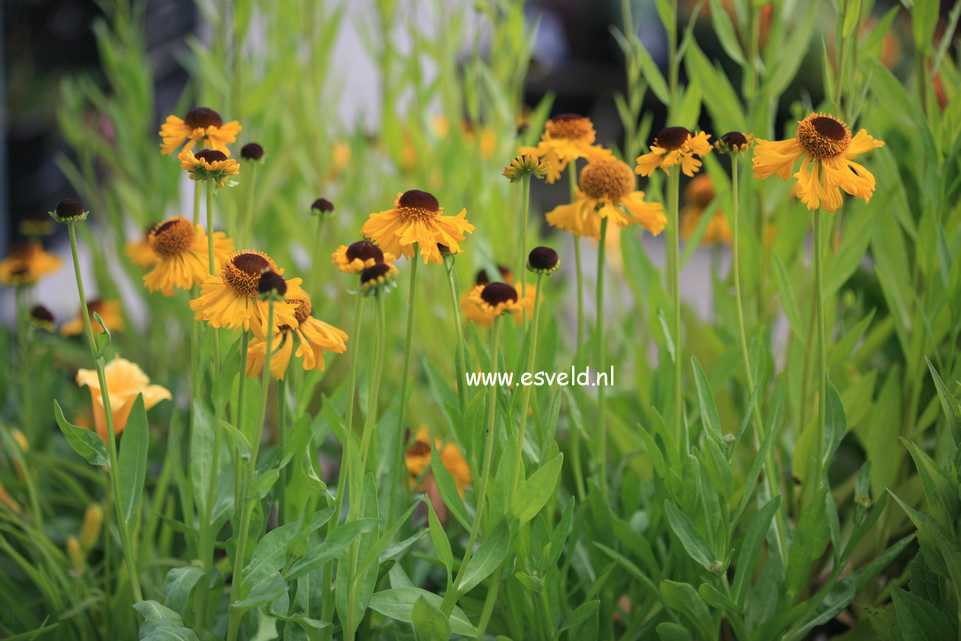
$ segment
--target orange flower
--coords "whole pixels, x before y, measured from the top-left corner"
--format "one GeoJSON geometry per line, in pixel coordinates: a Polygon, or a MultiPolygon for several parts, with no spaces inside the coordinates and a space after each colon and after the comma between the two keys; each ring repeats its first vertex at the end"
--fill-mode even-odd
{"type": "MultiPolygon", "coordinates": [[[[414,444],[405,452],[406,465],[409,473],[409,480],[412,487],[417,487],[421,491],[426,491],[425,484],[416,484],[424,473],[429,470],[431,455],[431,447],[427,427],[421,425],[416,435],[414,444]]],[[[444,445],[442,440],[434,438],[434,446],[440,454],[442,463],[452,476],[460,495],[464,496],[464,489],[472,482],[469,467],[460,449],[455,443],[451,442],[444,445]]]]}
{"type": "Polygon", "coordinates": [[[205,140],[212,149],[220,151],[229,156],[227,144],[235,142],[237,135],[242,128],[236,120],[224,124],[220,115],[214,110],[204,107],[195,107],[187,111],[183,120],[173,115],[168,116],[165,123],[159,132],[163,139],[161,144],[162,154],[171,155],[185,142],[184,150],[190,151],[198,141],[205,140]]]}
{"type": "MultiPolygon", "coordinates": [[[[162,386],[149,384],[149,378],[136,364],[121,358],[117,357],[105,366],[105,375],[115,433],[119,434],[124,428],[137,397],[143,393],[145,409],[149,409],[162,400],[172,400],[172,394],[162,386]]],[[[97,371],[82,369],[77,372],[76,381],[79,386],[87,385],[91,393],[95,426],[97,432],[106,443],[107,439],[107,427],[101,389],[97,371]]]]}

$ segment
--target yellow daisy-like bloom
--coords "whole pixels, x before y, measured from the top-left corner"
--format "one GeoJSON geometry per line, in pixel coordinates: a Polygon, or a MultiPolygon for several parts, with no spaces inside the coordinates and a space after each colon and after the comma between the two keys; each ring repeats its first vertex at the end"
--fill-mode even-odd
{"type": "MultiPolygon", "coordinates": [[[[137,365],[123,358],[115,357],[104,369],[115,434],[123,431],[137,397],[142,393],[145,409],[150,409],[162,400],[172,400],[172,395],[167,389],[159,385],[151,385],[148,377],[137,365]]],[[[87,385],[91,393],[95,426],[97,432],[106,443],[107,437],[106,420],[100,384],[96,370],[80,369],[77,374],[76,381],[79,386],[87,385]]]]}
{"type": "Polygon", "coordinates": [[[644,202],[644,192],[634,191],[636,180],[633,172],[627,164],[613,158],[592,161],[581,171],[580,185],[575,202],[557,207],[546,215],[550,224],[576,235],[600,239],[601,219],[607,217],[619,227],[624,227],[633,222],[639,223],[656,236],[667,226],[662,204],[644,202]]]}
{"type": "Polygon", "coordinates": [[[224,124],[220,115],[214,110],[204,107],[196,107],[189,110],[183,119],[173,115],[168,116],[159,133],[163,140],[161,144],[162,154],[171,155],[182,145],[186,143],[184,150],[192,150],[196,143],[203,140],[213,149],[220,151],[229,156],[229,150],[227,144],[235,142],[237,135],[242,128],[236,120],[224,124]]]}
{"type": "Polygon", "coordinates": [[[531,300],[527,298],[520,298],[516,290],[513,286],[500,282],[495,282],[484,285],[478,285],[470,293],[468,297],[469,302],[479,307],[484,314],[489,316],[493,319],[505,313],[516,313],[531,306],[531,300]]]}
{"type": "MultiPolygon", "coordinates": [[[[419,491],[427,491],[423,483],[418,486],[418,481],[424,475],[425,471],[429,473],[431,454],[430,438],[426,426],[421,426],[416,435],[414,444],[405,451],[405,459],[411,487],[417,487],[419,491]]],[[[433,443],[440,455],[443,464],[451,474],[459,493],[463,498],[465,488],[471,483],[471,477],[469,467],[460,449],[455,443],[451,442],[444,445],[442,440],[435,438],[433,443]]]]}
{"type": "MultiPolygon", "coordinates": [[[[205,321],[215,328],[225,327],[247,331],[252,328],[256,337],[263,339],[267,333],[268,302],[258,298],[258,286],[262,271],[271,270],[282,276],[283,270],[278,268],[273,260],[266,253],[250,250],[243,250],[228,257],[218,276],[207,276],[201,287],[201,295],[190,302],[190,308],[197,312],[195,320],[205,321]]],[[[296,307],[286,301],[274,303],[274,326],[270,334],[276,333],[279,326],[286,325],[296,326],[296,307]]],[[[286,280],[288,298],[302,299],[308,295],[300,286],[302,278],[286,280]]]]}
{"type": "Polygon", "coordinates": [[[6,285],[26,285],[33,284],[42,277],[60,269],[62,262],[57,256],[45,252],[41,244],[37,242],[25,242],[15,246],[8,257],[0,262],[0,282],[6,285]]]}
{"type": "MultiPolygon", "coordinates": [[[[125,323],[120,302],[115,300],[104,300],[96,299],[87,302],[90,323],[95,334],[105,332],[104,327],[95,320],[94,313],[99,315],[110,332],[119,331],[125,329],[125,323]]],[[[83,334],[84,330],[84,324],[81,308],[74,319],[64,324],[61,328],[61,334],[67,336],[83,334]]]]}
{"type": "Polygon", "coordinates": [[[796,160],[802,159],[799,170],[792,175],[797,181],[798,198],[811,210],[819,208],[831,213],[840,208],[843,202],[840,189],[868,203],[875,189],[874,174],[852,159],[860,154],[885,145],[882,141],[876,140],[863,129],[854,136],[844,122],[828,114],[814,113],[799,121],[796,138],[780,141],[757,140],[753,162],[754,177],[763,179],[775,175],[784,180],[790,179],[796,160]]]}
{"type": "Polygon", "coordinates": [[[141,238],[126,243],[125,248],[125,253],[130,260],[136,265],[143,268],[147,268],[152,267],[158,263],[160,259],[154,252],[150,244],[149,239],[150,233],[156,225],[150,224],[141,238]]]}
{"type": "MultiPolygon", "coordinates": [[[[208,242],[207,234],[201,225],[193,225],[187,218],[177,216],[158,224],[149,234],[148,241],[152,250],[159,259],[154,269],[142,277],[149,292],[161,291],[165,296],[172,296],[176,288],[187,289],[203,283],[210,274],[208,242]]],[[[214,232],[214,245],[215,271],[219,271],[233,249],[233,241],[222,232],[214,232]]]]}
{"type": "MultiPolygon", "coordinates": [[[[714,199],[715,193],[710,177],[706,174],[700,174],[690,181],[685,189],[685,205],[680,212],[680,231],[682,240],[688,240],[697,228],[706,209],[714,199]]],[[[724,243],[730,245],[733,240],[732,233],[726,217],[721,210],[717,208],[709,222],[701,240],[702,244],[724,243]]]]}
{"type": "MultiPolygon", "coordinates": [[[[340,354],[346,351],[347,334],[342,330],[311,317],[312,308],[309,298],[287,299],[286,302],[295,306],[296,325],[280,325],[273,337],[270,375],[279,380],[283,380],[291,358],[295,341],[298,342],[296,356],[302,358],[304,370],[324,370],[325,362],[323,354],[324,350],[340,354]]],[[[262,372],[266,358],[266,340],[256,339],[249,346],[246,373],[247,377],[256,377],[262,372]]]]}
{"type": "Polygon", "coordinates": [[[519,154],[532,154],[549,163],[546,179],[550,185],[559,179],[569,162],[575,161],[579,158],[585,158],[591,161],[613,157],[611,151],[594,144],[596,133],[590,119],[576,114],[561,114],[545,122],[545,132],[536,147],[520,147],[519,154]]]}
{"type": "Polygon", "coordinates": [[[462,253],[458,243],[465,240],[464,232],[470,233],[476,228],[466,220],[466,208],[456,216],[443,216],[443,209],[432,194],[418,190],[411,190],[398,195],[393,209],[370,214],[368,221],[362,226],[361,234],[375,243],[386,253],[410,257],[414,255],[414,245],[418,244],[425,264],[429,262],[442,263],[443,259],[437,245],[441,244],[447,247],[450,253],[462,253]]]}
{"type": "MultiPolygon", "coordinates": [[[[475,284],[463,294],[460,300],[460,305],[465,319],[472,322],[477,326],[490,327],[493,323],[494,314],[491,313],[489,308],[485,308],[473,302],[472,297],[476,289],[478,296],[481,289],[490,282],[489,278],[485,270],[480,269],[475,278],[475,284]]],[[[526,295],[520,299],[528,302],[524,306],[533,308],[536,297],[536,286],[530,283],[526,284],[526,295]]],[[[507,267],[498,265],[498,269],[504,283],[513,286],[513,272],[507,267]]],[[[522,320],[522,316],[515,316],[515,323],[520,324],[522,320]]]]}
{"type": "Polygon", "coordinates": [[[349,246],[341,245],[332,255],[331,263],[337,266],[340,271],[345,273],[358,274],[367,268],[379,263],[391,264],[396,258],[393,254],[385,253],[375,244],[367,240],[361,240],[349,246]]]}
{"type": "Polygon", "coordinates": [[[704,156],[711,151],[712,147],[708,140],[711,136],[703,132],[693,134],[684,127],[670,127],[663,130],[656,136],[655,141],[651,146],[651,152],[637,158],[636,173],[645,176],[649,176],[659,167],[667,173],[671,167],[680,164],[684,174],[691,177],[698,171],[702,164],[696,156],[704,156]]]}
{"type": "Polygon", "coordinates": [[[200,180],[213,179],[218,188],[224,187],[229,177],[239,174],[239,164],[236,160],[228,158],[226,154],[217,150],[205,149],[195,154],[186,149],[178,155],[182,168],[190,173],[191,180],[200,180]]]}

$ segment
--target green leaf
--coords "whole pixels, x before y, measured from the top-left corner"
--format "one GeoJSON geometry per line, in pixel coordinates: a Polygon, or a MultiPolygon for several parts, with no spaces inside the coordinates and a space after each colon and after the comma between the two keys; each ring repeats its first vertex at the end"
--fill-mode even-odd
{"type": "Polygon", "coordinates": [[[164,600],[167,607],[181,615],[184,614],[191,594],[199,580],[205,575],[197,560],[192,565],[178,568],[172,568],[167,574],[164,585],[164,600]]]}
{"type": "MultiPolygon", "coordinates": [[[[440,596],[417,587],[403,587],[390,589],[375,593],[370,597],[369,609],[391,618],[408,623],[413,623],[413,606],[420,598],[424,598],[428,603],[436,608],[440,607],[442,600],[440,596]]],[[[473,638],[477,635],[477,631],[460,608],[455,606],[449,620],[452,633],[473,638]]]]}
{"type": "Polygon", "coordinates": [[[582,604],[575,609],[567,618],[557,632],[558,634],[581,624],[593,615],[597,611],[600,601],[594,600],[582,604]]]}
{"type": "Polygon", "coordinates": [[[465,594],[494,572],[507,556],[510,548],[510,534],[506,525],[502,522],[490,534],[486,536],[470,559],[463,573],[458,591],[458,597],[465,594]]]}
{"type": "Polygon", "coordinates": [[[934,31],[939,17],[940,5],[940,0],[915,0],[912,12],[912,23],[915,47],[918,52],[926,54],[932,50],[934,31]]]}
{"type": "Polygon", "coordinates": [[[207,494],[211,479],[217,472],[212,469],[214,448],[214,420],[207,406],[195,399],[193,403],[192,423],[190,437],[190,451],[189,455],[190,475],[196,508],[199,514],[205,514],[207,494]]]}
{"type": "Polygon", "coordinates": [[[424,596],[420,596],[412,607],[411,617],[416,641],[448,641],[452,633],[449,621],[438,608],[430,604],[424,596]]]}
{"type": "Polygon", "coordinates": [[[668,522],[672,530],[681,542],[688,555],[709,572],[711,565],[715,559],[715,555],[689,518],[670,501],[666,500],[664,504],[668,522]]]}
{"type": "Polygon", "coordinates": [[[774,517],[781,503],[781,496],[776,496],[765,504],[752,518],[740,547],[733,585],[734,598],[739,607],[743,607],[748,585],[755,566],[760,557],[760,551],[774,517]]]}
{"type": "Polygon", "coordinates": [[[55,399],[55,417],[59,427],[72,449],[92,465],[99,466],[109,466],[109,456],[106,445],[96,432],[74,425],[65,419],[59,403],[55,399]]]}
{"type": "Polygon", "coordinates": [[[121,441],[118,459],[118,476],[120,488],[120,503],[128,530],[132,532],[135,527],[146,477],[149,437],[149,433],[143,395],[139,394],[130,413],[121,441]]]}
{"type": "Polygon", "coordinates": [[[956,637],[951,634],[952,626],[950,621],[930,603],[918,597],[895,586],[892,586],[892,600],[894,604],[899,626],[905,641],[950,641],[956,637]]]}
{"type": "Polygon", "coordinates": [[[803,510],[798,523],[785,574],[785,604],[790,605],[794,603],[812,570],[812,565],[823,553],[830,539],[830,532],[825,513],[825,500],[834,500],[828,493],[829,488],[825,486],[820,489],[813,499],[803,510]]]}
{"type": "Polygon", "coordinates": [[[825,446],[823,469],[827,469],[834,454],[847,432],[847,424],[843,404],[835,386],[829,382],[827,386],[825,423],[825,446]]]}
{"type": "Polygon", "coordinates": [[[453,556],[450,544],[448,538],[444,529],[436,515],[430,501],[427,501],[429,526],[431,540],[438,558],[447,570],[448,580],[449,585],[453,564],[453,556]]]}
{"type": "Polygon", "coordinates": [[[536,516],[552,496],[559,480],[564,455],[559,453],[544,465],[538,469],[526,480],[519,485],[510,505],[509,514],[512,530],[521,527],[536,516]]]}
{"type": "Polygon", "coordinates": [[[860,16],[860,10],[861,0],[850,0],[846,2],[844,21],[842,27],[842,38],[848,38],[853,33],[858,23],[860,16]]]}
{"type": "Polygon", "coordinates": [[[444,464],[432,438],[431,440],[431,454],[430,465],[437,488],[442,500],[456,520],[467,530],[471,530],[471,521],[452,475],[444,464]]]}
{"type": "Polygon", "coordinates": [[[806,343],[806,337],[801,315],[789,273],[776,252],[771,254],[775,268],[774,272],[780,295],[783,309],[793,333],[803,347],[806,343]]]}
{"type": "Polygon", "coordinates": [[[672,622],[662,622],[654,629],[661,641],[693,641],[693,638],[687,628],[679,624],[672,622]]]}
{"type": "Polygon", "coordinates": [[[355,537],[376,527],[377,523],[374,519],[362,519],[341,525],[334,529],[322,544],[309,548],[306,554],[291,565],[286,575],[287,581],[293,581],[327,562],[337,557],[348,547],[355,537]]]}
{"type": "Polygon", "coordinates": [[[712,391],[707,377],[703,369],[695,356],[691,357],[695,380],[701,411],[701,417],[708,434],[717,442],[721,442],[721,432],[720,419],[712,391]]]}
{"type": "Polygon", "coordinates": [[[666,603],[673,609],[683,614],[698,631],[701,637],[705,639],[712,638],[708,624],[713,620],[706,605],[691,584],[666,580],[660,582],[660,591],[666,603]]]}
{"type": "MultiPolygon", "coordinates": [[[[716,35],[725,51],[732,60],[739,63],[742,67],[746,66],[745,56],[742,51],[736,34],[728,13],[721,4],[721,0],[710,0],[710,15],[712,24],[716,35]]],[[[754,61],[749,61],[749,64],[754,64],[754,61]]]]}

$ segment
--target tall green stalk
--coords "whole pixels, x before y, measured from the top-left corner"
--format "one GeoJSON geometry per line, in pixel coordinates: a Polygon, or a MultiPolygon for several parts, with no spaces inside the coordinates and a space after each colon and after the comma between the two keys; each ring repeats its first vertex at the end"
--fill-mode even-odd
{"type": "MultiPolygon", "coordinates": [[[[412,348],[416,282],[416,274],[420,256],[420,251],[419,243],[414,243],[414,253],[410,261],[410,279],[408,301],[408,309],[404,359],[401,380],[401,393],[397,427],[395,431],[396,437],[396,443],[394,461],[394,474],[396,483],[400,486],[405,500],[405,506],[410,500],[410,489],[405,475],[404,454],[405,437],[404,428],[406,417],[412,348]]],[[[392,522],[395,511],[395,499],[396,491],[392,488],[388,514],[388,523],[392,522]]]]}
{"type": "MultiPolygon", "coordinates": [[[[518,268],[516,272],[515,280],[520,279],[520,296],[522,299],[526,298],[526,293],[527,271],[525,268],[525,263],[527,259],[527,239],[529,212],[530,188],[531,177],[530,173],[525,172],[522,177],[522,213],[520,223],[520,247],[518,253],[518,268]]],[[[527,319],[527,311],[525,307],[523,311],[523,321],[526,325],[527,319]]]]}
{"type": "MultiPolygon", "coordinates": [[[[230,605],[236,604],[243,592],[243,568],[253,504],[250,496],[246,490],[251,487],[262,437],[263,426],[266,420],[272,350],[268,339],[262,376],[261,400],[259,413],[260,422],[256,433],[250,435],[251,451],[245,474],[244,483],[245,490],[242,497],[237,547],[232,570],[232,583],[230,595],[230,605]]],[[[229,607],[229,617],[226,641],[237,641],[243,616],[245,611],[229,607]]],[[[267,330],[268,337],[273,334],[275,301],[272,295],[268,302],[267,330]]]]}
{"type": "MultiPolygon", "coordinates": [[[[582,266],[579,237],[574,234],[573,239],[575,254],[576,286],[577,292],[577,327],[575,351],[575,364],[579,367],[581,363],[581,354],[583,339],[584,314],[583,303],[583,287],[582,266]]],[[[586,496],[581,458],[580,433],[577,426],[572,425],[569,431],[569,444],[576,490],[579,501],[583,501],[586,496]]],[[[568,167],[569,186],[570,198],[572,203],[576,200],[577,192],[576,161],[571,161],[568,167]]],[[[579,390],[575,388],[575,394],[580,395],[579,390]]]]}
{"type": "MultiPolygon", "coordinates": [[[[277,419],[278,461],[283,462],[286,456],[286,380],[281,378],[278,382],[277,403],[277,419]]],[[[279,470],[277,501],[278,505],[277,509],[278,527],[288,523],[286,494],[287,484],[287,465],[282,465],[279,470]]]]}
{"type": "Polygon", "coordinates": [[[383,291],[378,290],[375,294],[376,306],[375,338],[373,362],[368,399],[368,409],[365,418],[361,444],[361,468],[365,469],[370,446],[371,438],[376,422],[378,411],[378,395],[381,385],[381,381],[384,365],[385,337],[386,329],[384,295],[383,291]]]}
{"type": "MultiPolygon", "coordinates": [[[[92,329],[88,307],[81,274],[75,229],[76,221],[67,221],[79,297],[81,302],[81,312],[89,349],[97,371],[107,431],[107,438],[109,466],[109,477],[114,497],[121,496],[118,468],[117,440],[114,426],[107,382],[105,374],[105,359],[98,349],[92,329]]],[[[123,551],[135,604],[143,600],[138,568],[129,529],[126,524],[120,500],[114,500],[123,551]]]]}
{"type": "Polygon", "coordinates": [[[668,246],[668,268],[673,307],[671,328],[674,347],[674,397],[673,420],[676,435],[678,436],[681,462],[685,462],[689,449],[689,433],[683,417],[682,362],[681,309],[679,277],[680,267],[679,247],[680,239],[678,204],[679,204],[679,195],[680,165],[668,171],[668,190],[667,194],[668,206],[667,240],[668,246]]]}
{"type": "MultiPolygon", "coordinates": [[[[213,196],[216,182],[212,179],[206,179],[206,212],[209,268],[211,275],[216,275],[215,264],[214,242],[213,219],[213,196]]],[[[219,331],[212,327],[214,343],[214,348],[213,371],[214,380],[219,377],[220,369],[220,354],[219,331]]]]}
{"type": "Polygon", "coordinates": [[[495,375],[494,383],[490,390],[486,427],[486,434],[484,455],[479,485],[477,503],[468,543],[465,549],[464,556],[452,585],[445,595],[440,610],[446,616],[450,616],[456,603],[458,591],[466,568],[470,560],[484,514],[492,459],[494,436],[496,421],[496,403],[499,390],[496,376],[498,359],[498,347],[502,318],[498,315],[493,321],[491,344],[491,364],[492,371],[495,375]]]}
{"type": "Polygon", "coordinates": [[[324,225],[327,215],[323,212],[319,212],[316,216],[317,220],[315,233],[312,253],[309,259],[312,263],[309,286],[315,294],[319,292],[320,268],[322,261],[318,260],[323,234],[324,225]]]}
{"type": "Polygon", "coordinates": [[[815,280],[818,339],[818,379],[819,383],[818,414],[815,450],[815,477],[807,480],[814,494],[820,489],[823,474],[825,442],[826,400],[827,375],[826,334],[823,287],[823,267],[822,228],[823,210],[819,209],[815,212],[814,221],[814,241],[813,246],[815,269],[815,280]]]}
{"type": "Polygon", "coordinates": [[[252,222],[256,175],[258,162],[247,162],[248,172],[245,177],[247,185],[245,197],[244,215],[241,225],[242,232],[241,239],[241,249],[247,248],[248,246],[252,222]]]}
{"type": "MultiPolygon", "coordinates": [[[[605,367],[604,300],[605,245],[609,217],[604,216],[601,220],[600,234],[598,250],[597,281],[596,302],[597,300],[595,340],[596,339],[595,355],[598,370],[597,374],[598,380],[605,367]]],[[[598,485],[606,495],[607,492],[607,450],[606,413],[606,385],[601,385],[598,381],[598,418],[595,459],[598,485]]]]}
{"type": "Polygon", "coordinates": [[[455,322],[457,341],[456,351],[455,374],[457,378],[457,388],[461,414],[463,415],[467,405],[466,372],[466,359],[464,347],[464,338],[458,298],[457,276],[454,270],[454,257],[450,256],[444,256],[444,260],[452,307],[452,311],[455,322]]]}

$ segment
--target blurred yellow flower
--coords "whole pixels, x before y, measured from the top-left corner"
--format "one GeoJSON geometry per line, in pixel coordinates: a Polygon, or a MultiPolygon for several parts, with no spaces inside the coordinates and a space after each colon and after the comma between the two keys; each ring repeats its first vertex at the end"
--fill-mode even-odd
{"type": "Polygon", "coordinates": [[[125,246],[125,253],[132,263],[140,267],[145,268],[151,267],[157,264],[160,259],[154,252],[150,244],[149,239],[150,233],[156,225],[152,224],[147,227],[142,237],[131,241],[127,242],[125,246]]]}
{"type": "Polygon", "coordinates": [[[190,151],[198,141],[205,140],[212,149],[220,151],[229,157],[229,150],[227,144],[235,142],[237,135],[242,128],[236,120],[224,124],[220,115],[214,110],[204,107],[195,107],[187,111],[183,119],[170,114],[161,128],[160,134],[162,138],[161,148],[164,155],[172,155],[178,147],[186,143],[185,150],[190,151]]]}
{"type": "Polygon", "coordinates": [[[331,261],[342,272],[354,274],[358,274],[367,268],[379,263],[391,263],[396,259],[393,254],[385,253],[376,245],[367,239],[353,243],[349,246],[342,245],[333,253],[331,261]]]}
{"type": "Polygon", "coordinates": [[[712,147],[708,140],[711,136],[703,132],[693,134],[684,127],[670,127],[661,131],[655,138],[655,142],[651,146],[651,152],[637,158],[636,173],[645,176],[650,176],[658,167],[666,172],[675,165],[680,164],[682,172],[690,178],[698,171],[702,164],[696,156],[704,156],[711,151],[712,147]]]}
{"type": "MultiPolygon", "coordinates": [[[[111,333],[125,328],[125,323],[120,302],[115,300],[107,300],[95,299],[87,302],[88,311],[92,329],[95,334],[104,332],[104,328],[95,320],[94,313],[99,315],[111,333]]],[[[67,336],[83,334],[84,330],[84,324],[81,308],[75,318],[61,326],[61,333],[67,336]]]]}
{"type": "Polygon", "coordinates": [[[552,225],[576,235],[599,239],[602,218],[608,217],[620,228],[636,221],[655,235],[659,234],[667,224],[661,203],[644,202],[644,192],[635,191],[636,179],[634,174],[626,163],[613,158],[591,161],[580,173],[580,188],[574,203],[559,206],[547,214],[547,221],[552,225]]]}
{"type": "Polygon", "coordinates": [[[6,285],[25,285],[32,284],[44,276],[60,269],[62,262],[58,257],[45,252],[41,244],[37,242],[31,241],[19,244],[15,246],[8,257],[0,262],[0,282],[6,285]]]}
{"type": "Polygon", "coordinates": [[[514,287],[502,282],[494,282],[475,286],[468,295],[468,301],[480,308],[482,315],[491,317],[491,322],[497,317],[505,313],[517,313],[526,308],[531,307],[532,303],[530,298],[521,298],[514,287]]]}
{"type": "MultiPolygon", "coordinates": [[[[685,205],[680,212],[680,231],[682,240],[688,240],[697,228],[707,207],[711,204],[715,196],[715,192],[710,177],[706,174],[700,174],[688,183],[684,191],[685,205]]],[[[701,244],[723,243],[729,245],[733,242],[732,233],[727,218],[721,209],[716,209],[709,222],[701,240],[701,244]]]]}
{"type": "MultiPolygon", "coordinates": [[[[115,433],[119,434],[125,428],[129,415],[138,396],[143,393],[145,409],[150,409],[162,400],[172,400],[171,393],[164,387],[157,385],[151,385],[148,377],[137,365],[123,358],[116,357],[105,366],[105,376],[115,433]]],[[[79,386],[87,386],[91,394],[95,427],[97,432],[106,443],[107,437],[107,427],[101,389],[97,371],[82,369],[77,372],[76,381],[79,386]]]]}
{"type": "MultiPolygon", "coordinates": [[[[422,425],[417,432],[414,444],[406,450],[405,456],[411,487],[417,487],[421,491],[426,491],[423,482],[418,487],[417,482],[429,469],[431,457],[431,447],[427,427],[422,425]]],[[[451,442],[444,445],[442,440],[434,438],[434,447],[438,450],[442,462],[451,475],[461,496],[463,496],[465,488],[471,483],[471,477],[469,467],[460,449],[455,443],[451,442]]]]}
{"type": "Polygon", "coordinates": [[[228,158],[226,154],[218,150],[204,149],[195,154],[186,149],[177,156],[181,163],[181,168],[189,172],[191,179],[196,181],[209,179],[213,180],[218,187],[224,187],[229,177],[239,174],[239,164],[236,160],[228,158]]]}
{"type": "Polygon", "coordinates": [[[596,135],[591,119],[575,114],[561,114],[545,122],[545,131],[537,145],[533,147],[521,147],[518,153],[535,155],[548,163],[547,182],[551,184],[555,182],[566,168],[568,163],[586,157],[589,161],[614,157],[610,150],[594,145],[596,135]]]}

